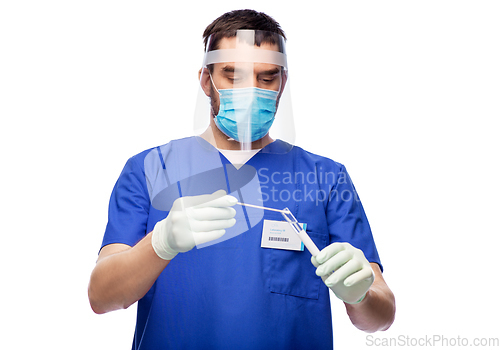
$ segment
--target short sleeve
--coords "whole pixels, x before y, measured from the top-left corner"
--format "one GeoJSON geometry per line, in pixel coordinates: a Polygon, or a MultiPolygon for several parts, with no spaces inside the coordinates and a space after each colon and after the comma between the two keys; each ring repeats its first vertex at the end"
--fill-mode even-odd
{"type": "Polygon", "coordinates": [[[336,242],[346,242],[363,251],[368,261],[379,264],[382,270],[382,265],[376,247],[368,220],[358,195],[349,175],[343,165],[338,176],[336,185],[331,190],[328,204],[327,215],[331,243],[336,242]]]}
{"type": "Polygon", "coordinates": [[[148,192],[144,174],[144,170],[134,156],[128,160],[117,181],[112,192],[109,205],[108,216],[108,220],[101,248],[109,244],[118,243],[126,244],[132,246],[142,239],[146,234],[150,204],[148,192]]]}

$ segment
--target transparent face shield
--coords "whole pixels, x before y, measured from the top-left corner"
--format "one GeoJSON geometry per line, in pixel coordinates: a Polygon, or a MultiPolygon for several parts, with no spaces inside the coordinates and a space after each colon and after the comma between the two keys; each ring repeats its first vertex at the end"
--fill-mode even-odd
{"type": "Polygon", "coordinates": [[[194,126],[195,135],[199,136],[199,142],[207,147],[244,151],[262,149],[261,152],[286,153],[292,148],[295,140],[295,130],[293,120],[290,95],[290,85],[287,67],[284,38],[278,34],[263,31],[249,30],[240,30],[231,32],[217,32],[208,38],[203,66],[200,72],[200,86],[195,113],[194,126]]]}

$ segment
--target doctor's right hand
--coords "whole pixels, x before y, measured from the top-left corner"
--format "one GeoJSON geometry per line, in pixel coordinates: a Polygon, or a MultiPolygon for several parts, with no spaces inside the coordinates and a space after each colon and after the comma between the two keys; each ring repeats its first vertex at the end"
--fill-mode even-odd
{"type": "Polygon", "coordinates": [[[175,200],[171,209],[167,217],[163,220],[158,222],[155,226],[152,233],[152,245],[154,250],[159,257],[165,260],[171,260],[180,252],[187,252],[197,245],[212,241],[222,237],[225,233],[225,229],[233,226],[237,222],[234,218],[236,211],[233,207],[237,202],[236,198],[226,194],[225,190],[219,190],[209,195],[189,196],[179,198],[175,200]]]}

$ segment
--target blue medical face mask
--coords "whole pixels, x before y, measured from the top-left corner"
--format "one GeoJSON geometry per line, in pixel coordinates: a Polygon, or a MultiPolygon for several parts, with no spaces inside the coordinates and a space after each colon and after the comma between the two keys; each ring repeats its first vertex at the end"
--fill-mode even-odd
{"type": "Polygon", "coordinates": [[[228,136],[239,142],[253,142],[260,139],[266,135],[273,123],[275,117],[278,92],[254,87],[249,88],[227,89],[218,90],[220,104],[218,113],[215,117],[215,123],[222,132],[228,136]]]}

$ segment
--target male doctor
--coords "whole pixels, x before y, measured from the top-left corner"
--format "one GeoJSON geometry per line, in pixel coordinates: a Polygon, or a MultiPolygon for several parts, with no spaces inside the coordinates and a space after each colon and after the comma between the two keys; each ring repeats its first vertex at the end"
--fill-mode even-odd
{"type": "Polygon", "coordinates": [[[395,307],[394,296],[382,277],[382,266],[365,213],[343,164],[308,152],[293,144],[294,132],[292,125],[284,33],[277,22],[265,14],[249,10],[227,12],[209,25],[204,32],[205,58],[199,74],[201,95],[206,104],[198,106],[195,118],[195,128],[201,131],[197,136],[176,140],[129,158],[112,192],[109,209],[109,218],[98,260],[89,282],[89,299],[93,310],[98,314],[126,308],[138,301],[137,322],[132,349],[333,349],[333,339],[329,289],[345,304],[347,313],[356,327],[367,332],[386,330],[394,321],[395,307]],[[288,208],[321,251],[313,258],[278,212],[246,206],[239,203],[279,209],[288,208]]]}

